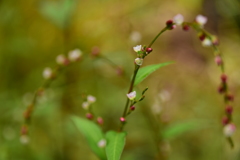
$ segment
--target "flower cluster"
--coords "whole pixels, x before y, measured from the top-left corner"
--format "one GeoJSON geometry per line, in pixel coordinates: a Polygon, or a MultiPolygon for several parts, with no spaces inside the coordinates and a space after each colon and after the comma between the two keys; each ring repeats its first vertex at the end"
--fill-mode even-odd
{"type": "Polygon", "coordinates": [[[133,46],[133,50],[138,54],[138,56],[135,60],[135,64],[139,66],[141,66],[143,64],[143,60],[145,57],[146,56],[150,53],[152,52],[152,48],[144,46],[143,48],[142,45],[138,45],[134,47],[133,46]]]}
{"type": "MultiPolygon", "coordinates": [[[[93,120],[95,116],[94,115],[91,109],[92,105],[92,104],[96,102],[96,97],[92,96],[93,95],[89,95],[85,98],[87,99],[82,103],[82,107],[85,111],[86,109],[86,118],[90,120],[93,120]]],[[[102,117],[97,117],[96,122],[100,125],[102,125],[104,122],[102,117]]]]}
{"type": "Polygon", "coordinates": [[[232,116],[233,108],[231,103],[232,103],[234,99],[233,95],[229,93],[228,89],[227,80],[228,78],[224,71],[223,61],[221,55],[221,53],[218,47],[219,43],[218,39],[216,36],[209,33],[203,29],[208,20],[206,16],[200,15],[196,16],[195,21],[192,23],[184,22],[184,18],[180,13],[173,18],[173,22],[172,20],[168,20],[166,23],[168,29],[173,29],[175,25],[178,25],[182,26],[183,30],[187,31],[191,27],[198,31],[198,36],[201,41],[203,46],[206,47],[213,47],[214,51],[215,59],[215,63],[221,68],[222,74],[220,78],[221,79],[221,83],[218,89],[219,93],[223,94],[225,103],[225,112],[226,116],[223,118],[222,122],[224,125],[224,133],[226,137],[231,137],[234,132],[236,128],[234,124],[232,122],[232,116]]]}
{"type": "MultiPolygon", "coordinates": [[[[73,50],[68,53],[68,57],[64,56],[66,55],[61,54],[56,57],[56,63],[61,66],[66,66],[71,62],[75,62],[79,60],[81,58],[82,54],[81,50],[77,49],[73,50]]],[[[55,77],[55,73],[52,68],[46,67],[43,72],[43,78],[47,80],[49,79],[53,79],[55,77]]]]}
{"type": "Polygon", "coordinates": [[[28,134],[28,127],[25,125],[23,125],[21,129],[21,130],[20,142],[23,144],[28,144],[30,140],[28,134]]]}
{"type": "Polygon", "coordinates": [[[82,103],[82,108],[86,110],[89,110],[90,105],[94,103],[96,100],[96,98],[94,96],[90,95],[89,96],[88,94],[87,99],[86,101],[82,103]]]}
{"type": "MultiPolygon", "coordinates": [[[[56,62],[58,66],[54,69],[50,68],[51,67],[46,67],[43,71],[42,75],[43,77],[46,81],[35,93],[31,102],[28,106],[23,115],[24,117],[25,123],[22,127],[21,130],[21,134],[20,141],[25,144],[29,142],[28,131],[28,126],[30,122],[32,113],[33,113],[37,98],[42,95],[43,92],[53,80],[56,76],[58,72],[60,72],[61,67],[66,66],[72,62],[76,62],[77,61],[81,58],[82,54],[82,52],[78,49],[74,49],[76,50],[73,50],[68,53],[68,57],[64,56],[66,55],[61,54],[56,57],[56,62]]],[[[93,100],[90,96],[89,101],[94,101],[94,98],[93,100]]]]}

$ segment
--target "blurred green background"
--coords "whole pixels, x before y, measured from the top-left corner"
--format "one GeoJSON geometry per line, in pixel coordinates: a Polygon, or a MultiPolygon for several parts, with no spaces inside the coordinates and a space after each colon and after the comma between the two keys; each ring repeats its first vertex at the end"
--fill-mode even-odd
{"type": "MultiPolygon", "coordinates": [[[[0,113],[0,160],[97,160],[96,156],[92,153],[86,141],[69,120],[68,116],[73,114],[85,117],[85,112],[81,106],[83,101],[82,94],[90,94],[96,97],[97,101],[94,105],[94,112],[105,120],[104,131],[117,129],[119,125],[119,118],[123,111],[130,78],[134,67],[133,62],[136,56],[131,47],[139,44],[149,44],[156,34],[165,26],[165,22],[179,13],[183,14],[186,21],[193,21],[197,14],[202,14],[208,17],[207,30],[220,37],[220,45],[226,65],[226,72],[229,77],[229,85],[235,96],[233,119],[238,129],[240,125],[239,103],[240,75],[239,71],[240,61],[239,55],[240,45],[240,0],[197,0],[193,1],[185,0],[166,1],[162,0],[32,0],[0,0],[0,113]],[[43,83],[42,72],[45,67],[52,67],[56,66],[55,57],[60,54],[64,54],[75,48],[81,49],[84,54],[81,62],[70,66],[53,82],[42,97],[38,98],[30,129],[30,144],[23,144],[20,140],[20,128],[24,122],[23,113],[30,102],[34,92],[43,83]],[[93,47],[98,47],[103,58],[93,58],[90,54],[93,47]],[[118,75],[115,67],[110,64],[105,57],[124,69],[124,75],[118,75]]],[[[224,106],[222,96],[218,95],[217,88],[220,82],[220,70],[215,64],[211,48],[203,48],[194,31],[184,32],[179,27],[163,34],[153,46],[153,52],[144,60],[144,66],[170,61],[176,62],[157,71],[139,85],[139,92],[147,86],[149,87],[145,100],[136,106],[136,110],[128,119],[128,123],[125,129],[128,133],[125,149],[122,156],[122,160],[150,160],[155,159],[159,149],[164,159],[175,160],[240,160],[240,141],[239,130],[233,137],[235,148],[231,150],[222,133],[221,119],[224,114],[224,106]],[[156,143],[155,128],[157,124],[161,125],[161,133],[168,136],[161,136],[161,143],[156,143]],[[179,134],[166,133],[166,129],[177,124],[182,124],[178,130],[179,134]],[[157,112],[161,116],[156,116],[157,112]]]]}

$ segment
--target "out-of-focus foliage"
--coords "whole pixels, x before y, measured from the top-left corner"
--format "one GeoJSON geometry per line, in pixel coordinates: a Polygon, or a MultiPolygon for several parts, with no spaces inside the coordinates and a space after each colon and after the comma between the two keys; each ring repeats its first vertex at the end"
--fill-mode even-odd
{"type": "MultiPolygon", "coordinates": [[[[116,130],[119,126],[119,118],[122,114],[124,107],[130,78],[132,74],[134,61],[136,54],[131,47],[140,44],[149,44],[156,34],[165,26],[165,22],[179,13],[183,14],[186,21],[193,21],[196,15],[202,14],[208,17],[206,29],[219,37],[225,63],[226,71],[229,77],[229,85],[235,96],[233,119],[238,129],[240,126],[240,111],[239,107],[240,83],[239,64],[240,36],[240,4],[238,0],[229,1],[225,0],[197,0],[193,1],[185,0],[164,1],[160,0],[125,0],[119,1],[112,0],[0,0],[0,110],[2,114],[0,118],[0,160],[97,160],[96,156],[89,147],[87,141],[71,122],[69,117],[73,114],[85,118],[85,112],[82,108],[83,95],[93,94],[97,99],[93,106],[96,115],[102,116],[104,120],[103,131],[116,130]],[[67,67],[55,80],[42,96],[37,99],[37,103],[29,130],[30,134],[29,144],[24,144],[27,139],[20,139],[20,129],[24,122],[23,113],[32,100],[34,91],[43,83],[42,72],[45,67],[54,67],[56,55],[65,54],[75,48],[81,49],[84,54],[82,60],[78,63],[67,67]],[[94,47],[100,48],[100,55],[105,58],[96,58],[90,54],[94,47]],[[116,65],[123,69],[124,74],[120,76],[116,65]]],[[[153,52],[144,61],[143,67],[148,65],[172,61],[176,62],[157,71],[140,84],[137,89],[141,91],[147,86],[149,89],[144,100],[136,106],[136,110],[127,118],[127,124],[125,129],[128,133],[126,137],[126,144],[122,156],[122,160],[148,160],[155,159],[161,150],[162,159],[177,160],[223,160],[227,159],[238,160],[240,155],[239,130],[233,137],[235,148],[231,150],[222,134],[221,120],[224,110],[222,98],[216,90],[219,84],[220,71],[214,63],[212,50],[202,47],[194,31],[184,32],[179,28],[163,33],[153,46],[153,52]],[[177,122],[186,122],[186,124],[178,125],[171,129],[177,122]],[[159,129],[165,136],[161,134],[155,135],[159,129]],[[156,144],[156,138],[161,140],[160,144],[156,144]],[[195,125],[195,122],[205,122],[195,125]]]]}
{"type": "Polygon", "coordinates": [[[89,145],[95,154],[97,154],[97,156],[103,160],[107,159],[106,158],[105,154],[105,150],[102,148],[98,146],[99,141],[100,141],[105,138],[104,137],[102,132],[99,126],[92,122],[86,119],[84,119],[76,117],[73,117],[71,118],[81,133],[85,136],[87,140],[89,145]]]}

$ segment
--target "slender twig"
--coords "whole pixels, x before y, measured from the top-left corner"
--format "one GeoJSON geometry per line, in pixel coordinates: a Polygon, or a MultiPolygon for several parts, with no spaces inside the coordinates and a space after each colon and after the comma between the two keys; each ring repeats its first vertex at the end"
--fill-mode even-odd
{"type": "MultiPolygon", "coordinates": [[[[140,66],[136,64],[135,63],[135,67],[132,79],[130,85],[128,92],[129,93],[133,91],[134,84],[136,77],[137,74],[140,68],[140,66]]],[[[161,30],[154,38],[150,43],[148,46],[148,48],[152,48],[151,47],[161,34],[165,32],[165,31],[169,29],[169,27],[167,26],[161,30]]],[[[128,111],[129,106],[129,102],[130,102],[129,98],[127,98],[126,102],[122,116],[123,117],[125,118],[128,114],[129,115],[127,111],[128,111]]],[[[119,132],[120,131],[122,131],[124,126],[125,122],[122,122],[120,126],[119,132]]],[[[144,59],[147,55],[148,54],[144,54],[144,56],[142,58],[144,59]]]]}

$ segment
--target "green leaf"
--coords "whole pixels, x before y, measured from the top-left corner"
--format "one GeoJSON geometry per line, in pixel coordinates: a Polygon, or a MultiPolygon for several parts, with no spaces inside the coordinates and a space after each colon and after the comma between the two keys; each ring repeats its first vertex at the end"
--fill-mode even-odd
{"type": "Polygon", "coordinates": [[[67,23],[67,21],[72,13],[74,9],[75,5],[75,1],[73,0],[62,0],[55,2],[56,1],[51,1],[47,2],[47,1],[43,3],[40,9],[40,12],[46,17],[58,26],[62,28],[64,28],[67,23]]]}
{"type": "Polygon", "coordinates": [[[101,148],[98,146],[98,142],[103,139],[104,139],[104,136],[99,126],[94,123],[93,122],[86,119],[80,118],[81,117],[72,116],[71,118],[74,123],[79,131],[84,135],[87,140],[88,143],[93,152],[102,160],[106,160],[106,155],[104,149],[105,148],[101,148]]]}
{"type": "Polygon", "coordinates": [[[120,132],[110,131],[106,133],[107,144],[106,149],[107,159],[110,160],[120,160],[123,149],[125,145],[125,141],[126,133],[124,132],[120,132]]]}
{"type": "Polygon", "coordinates": [[[164,130],[163,129],[162,136],[165,139],[172,139],[185,133],[188,132],[199,129],[203,129],[201,128],[208,126],[204,123],[201,122],[203,121],[195,120],[190,120],[192,121],[183,122],[179,122],[168,127],[164,130]]]}
{"type": "Polygon", "coordinates": [[[173,63],[174,62],[165,62],[167,63],[156,64],[150,65],[139,69],[138,73],[137,73],[134,85],[136,85],[143,81],[145,78],[158,69],[164,66],[166,66],[173,63]]]}

